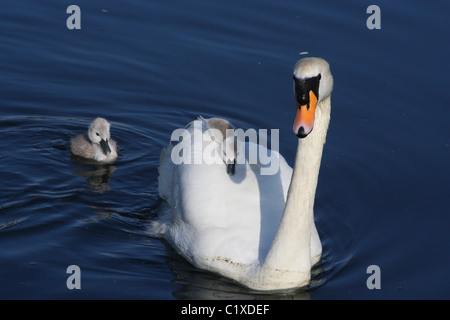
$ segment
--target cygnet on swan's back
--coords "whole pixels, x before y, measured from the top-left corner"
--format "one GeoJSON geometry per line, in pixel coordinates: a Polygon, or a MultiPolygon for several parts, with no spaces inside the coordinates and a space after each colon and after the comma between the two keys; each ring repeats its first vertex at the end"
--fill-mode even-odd
{"type": "Polygon", "coordinates": [[[236,160],[238,153],[238,141],[234,134],[229,135],[227,130],[233,130],[236,128],[229,121],[221,118],[212,118],[206,119],[202,117],[198,117],[203,122],[203,126],[204,130],[214,129],[219,131],[218,137],[213,130],[211,133],[213,139],[220,145],[222,149],[223,159],[226,166],[227,173],[230,175],[234,175],[235,173],[236,160]]]}
{"type": "Polygon", "coordinates": [[[110,125],[108,121],[99,117],[94,120],[90,125],[87,133],[79,135],[71,139],[71,152],[76,156],[104,163],[111,163],[117,159],[118,154],[116,141],[110,138],[110,125]]]}

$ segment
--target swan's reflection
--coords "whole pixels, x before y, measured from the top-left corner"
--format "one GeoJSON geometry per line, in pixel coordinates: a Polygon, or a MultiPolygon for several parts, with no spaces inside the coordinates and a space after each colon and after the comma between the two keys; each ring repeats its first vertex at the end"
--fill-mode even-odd
{"type": "Polygon", "coordinates": [[[167,263],[177,278],[173,281],[181,287],[172,293],[175,298],[182,300],[275,300],[310,300],[310,292],[305,289],[286,290],[281,292],[260,292],[251,290],[242,286],[231,280],[216,274],[196,268],[190,264],[173,250],[164,240],[168,253],[168,259],[167,263]]]}
{"type": "Polygon", "coordinates": [[[91,189],[95,192],[102,193],[111,190],[110,186],[108,185],[109,181],[113,174],[117,169],[114,165],[102,164],[94,163],[90,161],[82,160],[76,157],[71,158],[77,163],[81,165],[72,171],[86,180],[90,189],[91,189]]]}

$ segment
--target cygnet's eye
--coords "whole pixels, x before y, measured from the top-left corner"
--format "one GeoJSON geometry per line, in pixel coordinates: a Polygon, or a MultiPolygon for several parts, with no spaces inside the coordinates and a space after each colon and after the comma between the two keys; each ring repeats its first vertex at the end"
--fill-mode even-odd
{"type": "Polygon", "coordinates": [[[95,135],[100,136],[98,132],[95,133],[97,134],[95,135]]]}

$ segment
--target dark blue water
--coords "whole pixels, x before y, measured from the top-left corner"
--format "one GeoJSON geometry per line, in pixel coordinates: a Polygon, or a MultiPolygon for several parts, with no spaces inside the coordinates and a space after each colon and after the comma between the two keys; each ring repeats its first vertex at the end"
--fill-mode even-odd
{"type": "Polygon", "coordinates": [[[449,2],[399,1],[377,1],[381,11],[381,30],[369,30],[366,26],[368,1],[213,1],[61,1],[1,0],[0,32],[0,298],[128,299],[257,298],[358,299],[450,299],[450,291],[449,120],[449,2]],[[280,151],[292,166],[297,143],[291,129],[295,110],[291,75],[294,62],[303,56],[320,56],[329,61],[336,82],[332,98],[332,118],[324,153],[315,206],[317,225],[324,247],[322,263],[317,269],[310,289],[269,296],[252,292],[216,275],[193,268],[160,239],[148,234],[148,226],[157,216],[160,203],[157,190],[159,152],[168,142],[172,131],[193,120],[197,115],[226,117],[242,128],[280,129],[280,151]],[[111,166],[95,166],[74,162],[67,147],[69,138],[84,131],[95,116],[103,116],[112,123],[111,134],[119,142],[120,158],[111,166]],[[66,8],[73,3],[81,7],[81,30],[66,29],[66,8]],[[81,290],[69,290],[66,285],[68,265],[78,265],[81,270],[81,290]],[[369,265],[380,266],[382,288],[369,290],[366,283],[369,265]]]}

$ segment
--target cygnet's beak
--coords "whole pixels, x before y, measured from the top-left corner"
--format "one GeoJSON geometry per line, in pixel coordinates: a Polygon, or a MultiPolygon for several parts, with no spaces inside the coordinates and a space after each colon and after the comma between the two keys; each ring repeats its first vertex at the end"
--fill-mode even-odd
{"type": "Polygon", "coordinates": [[[231,163],[227,163],[226,166],[227,174],[231,176],[235,174],[236,159],[231,163]]]}
{"type": "Polygon", "coordinates": [[[109,155],[111,152],[111,150],[109,146],[108,140],[103,140],[103,138],[100,142],[100,145],[105,155],[109,155]]]}

